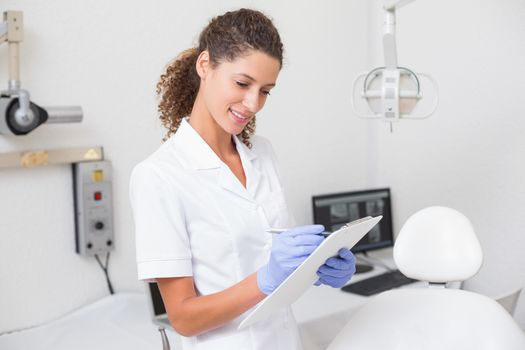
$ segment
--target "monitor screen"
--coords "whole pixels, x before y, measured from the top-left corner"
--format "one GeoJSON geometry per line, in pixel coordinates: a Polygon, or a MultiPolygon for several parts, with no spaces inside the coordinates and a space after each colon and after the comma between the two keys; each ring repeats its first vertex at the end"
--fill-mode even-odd
{"type": "Polygon", "coordinates": [[[147,282],[148,284],[150,300],[151,303],[153,308],[154,316],[157,316],[166,314],[166,310],[162,299],[160,291],[156,282],[147,282]]]}
{"type": "Polygon", "coordinates": [[[393,234],[391,208],[390,193],[390,188],[377,189],[312,196],[314,223],[324,225],[327,231],[335,231],[348,222],[367,216],[375,216],[382,215],[383,219],[352,248],[352,252],[356,253],[393,246],[393,234]]]}

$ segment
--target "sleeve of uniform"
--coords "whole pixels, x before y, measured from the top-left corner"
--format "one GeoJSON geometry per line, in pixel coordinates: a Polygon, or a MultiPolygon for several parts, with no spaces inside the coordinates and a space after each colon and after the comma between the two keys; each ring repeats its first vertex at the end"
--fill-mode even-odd
{"type": "Polygon", "coordinates": [[[154,278],[192,276],[191,253],[190,246],[186,228],[184,210],[174,187],[170,185],[152,165],[145,163],[141,163],[134,168],[130,180],[130,200],[133,213],[135,228],[137,267],[139,280],[150,280],[154,278]]]}

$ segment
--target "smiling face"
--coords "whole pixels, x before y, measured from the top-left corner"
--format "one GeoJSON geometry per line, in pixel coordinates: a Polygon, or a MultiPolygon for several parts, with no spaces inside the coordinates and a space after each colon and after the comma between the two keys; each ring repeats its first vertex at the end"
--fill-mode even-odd
{"type": "Polygon", "coordinates": [[[232,135],[238,135],[263,107],[271,89],[275,86],[280,69],[280,64],[278,60],[260,51],[251,50],[231,61],[223,61],[214,67],[210,65],[209,56],[206,51],[202,53],[197,61],[197,71],[201,77],[200,94],[202,93],[203,111],[225,132],[232,135]]]}

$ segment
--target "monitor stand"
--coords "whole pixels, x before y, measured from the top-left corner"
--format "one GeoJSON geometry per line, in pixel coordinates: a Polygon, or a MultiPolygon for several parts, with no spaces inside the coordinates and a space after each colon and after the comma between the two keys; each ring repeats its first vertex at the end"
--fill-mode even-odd
{"type": "Polygon", "coordinates": [[[374,268],[373,266],[365,264],[356,264],[356,270],[355,274],[365,273],[373,270],[374,268]]]}
{"type": "MultiPolygon", "coordinates": [[[[357,261],[356,263],[356,274],[364,273],[372,271],[374,268],[374,266],[366,261],[365,259],[361,259],[361,260],[365,260],[363,264],[363,262],[358,263],[357,261]]],[[[362,254],[365,258],[369,256],[368,255],[366,251],[361,252],[356,254],[362,254]]],[[[357,255],[355,255],[357,260],[359,261],[359,259],[357,255]]]]}

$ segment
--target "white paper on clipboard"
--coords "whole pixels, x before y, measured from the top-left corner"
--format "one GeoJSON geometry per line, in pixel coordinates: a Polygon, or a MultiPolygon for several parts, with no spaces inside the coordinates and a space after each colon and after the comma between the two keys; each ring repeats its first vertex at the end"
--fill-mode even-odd
{"type": "Polygon", "coordinates": [[[241,323],[238,328],[240,330],[256,322],[264,319],[274,312],[290,305],[294,302],[311,286],[318,280],[317,272],[318,268],[329,258],[337,255],[340,248],[351,248],[383,218],[380,216],[360,219],[350,223],[329,235],[309,257],[277,288],[261,302],[254,309],[241,323]]]}

